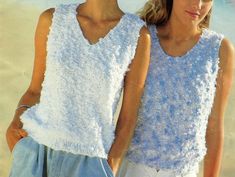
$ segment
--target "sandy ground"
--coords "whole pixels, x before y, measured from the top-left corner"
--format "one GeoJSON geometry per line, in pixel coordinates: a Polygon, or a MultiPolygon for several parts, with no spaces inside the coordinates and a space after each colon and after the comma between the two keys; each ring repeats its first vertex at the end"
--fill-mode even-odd
{"type": "MultiPolygon", "coordinates": [[[[3,0],[0,4],[0,80],[0,177],[5,177],[8,175],[11,161],[11,157],[5,139],[5,131],[13,116],[15,108],[21,96],[27,88],[31,78],[34,52],[33,41],[35,28],[40,12],[43,9],[17,5],[7,5],[3,0]]],[[[234,177],[235,171],[235,132],[234,128],[235,122],[235,112],[234,108],[235,104],[235,88],[233,83],[233,89],[230,98],[225,117],[225,142],[221,176],[224,177],[234,177]]]]}

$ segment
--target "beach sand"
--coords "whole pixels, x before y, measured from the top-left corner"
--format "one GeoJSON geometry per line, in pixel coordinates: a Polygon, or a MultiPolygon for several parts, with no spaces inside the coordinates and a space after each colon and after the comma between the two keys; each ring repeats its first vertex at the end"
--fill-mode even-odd
{"type": "MultiPolygon", "coordinates": [[[[31,78],[34,56],[34,47],[33,45],[34,33],[39,14],[41,13],[42,9],[28,6],[22,6],[18,4],[7,4],[3,0],[0,4],[0,80],[0,177],[4,177],[8,176],[10,166],[12,158],[7,146],[5,138],[5,132],[13,116],[17,104],[20,98],[28,86],[31,78]]],[[[234,127],[235,123],[235,87],[233,82],[233,88],[225,115],[225,141],[221,177],[234,177],[235,171],[235,131],[234,127]]]]}

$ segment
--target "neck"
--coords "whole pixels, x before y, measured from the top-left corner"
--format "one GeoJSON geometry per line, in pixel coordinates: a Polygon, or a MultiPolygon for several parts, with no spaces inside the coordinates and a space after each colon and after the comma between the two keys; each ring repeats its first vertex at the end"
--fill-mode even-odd
{"type": "Polygon", "coordinates": [[[201,33],[201,31],[198,26],[193,24],[187,25],[186,25],[182,23],[178,20],[176,19],[170,18],[167,24],[166,23],[166,28],[168,33],[168,37],[174,40],[178,41],[182,41],[187,40],[193,38],[199,34],[201,33]]]}
{"type": "Polygon", "coordinates": [[[118,5],[117,0],[86,0],[86,2],[80,5],[79,10],[79,14],[82,15],[83,15],[98,21],[100,20],[104,20],[108,18],[112,18],[116,16],[118,16],[118,17],[123,14],[118,5]]]}

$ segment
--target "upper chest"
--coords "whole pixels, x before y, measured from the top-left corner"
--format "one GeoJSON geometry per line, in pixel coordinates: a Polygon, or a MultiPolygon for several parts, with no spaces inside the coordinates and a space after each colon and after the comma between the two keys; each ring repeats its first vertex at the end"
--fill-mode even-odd
{"type": "Polygon", "coordinates": [[[83,16],[78,16],[77,14],[76,18],[76,22],[74,23],[77,23],[78,27],[81,31],[83,36],[90,44],[94,44],[98,43],[100,39],[104,38],[109,35],[109,33],[116,28],[118,28],[120,20],[121,19],[115,19],[105,20],[98,22],[93,21],[93,20],[83,16]]]}
{"type": "Polygon", "coordinates": [[[160,37],[159,36],[158,41],[160,45],[160,46],[165,53],[170,56],[174,57],[183,56],[195,46],[196,46],[199,40],[199,36],[198,36],[194,38],[189,40],[184,40],[178,41],[174,40],[164,37],[160,37]]]}

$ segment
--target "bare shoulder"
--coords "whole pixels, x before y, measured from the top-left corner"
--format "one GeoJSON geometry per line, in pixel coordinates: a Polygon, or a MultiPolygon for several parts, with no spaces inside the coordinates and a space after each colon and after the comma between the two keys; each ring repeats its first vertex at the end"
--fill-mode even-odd
{"type": "Polygon", "coordinates": [[[49,9],[48,9],[42,12],[39,17],[39,23],[42,24],[46,25],[47,23],[47,25],[51,24],[53,16],[55,9],[56,8],[51,8],[49,9]]]}
{"type": "Polygon", "coordinates": [[[55,8],[50,8],[48,9],[47,9],[40,14],[40,18],[43,20],[50,20],[52,17],[55,10],[55,8]]]}
{"type": "Polygon", "coordinates": [[[143,26],[140,31],[139,41],[139,45],[150,45],[151,41],[151,38],[150,33],[147,27],[145,26],[143,26]]]}
{"type": "Polygon", "coordinates": [[[53,8],[49,8],[51,9],[48,9],[42,12],[39,17],[36,30],[35,36],[37,40],[44,40],[44,39],[47,35],[49,32],[50,27],[52,23],[52,20],[55,9],[53,8]]]}
{"type": "Polygon", "coordinates": [[[220,60],[221,65],[222,63],[222,67],[224,64],[224,68],[227,64],[227,66],[231,64],[232,62],[233,64],[234,56],[234,47],[230,41],[226,38],[225,37],[222,41],[220,48],[219,54],[220,60]]]}
{"type": "Polygon", "coordinates": [[[140,31],[140,35],[142,35],[149,36],[150,38],[150,33],[147,27],[145,26],[143,26],[140,31]]]}
{"type": "Polygon", "coordinates": [[[227,38],[223,39],[221,44],[219,53],[220,61],[219,66],[220,64],[220,73],[219,73],[221,77],[218,78],[220,78],[218,81],[222,80],[220,81],[224,84],[223,85],[227,87],[227,89],[231,87],[233,78],[234,62],[235,55],[234,54],[234,48],[232,44],[227,38]]]}

